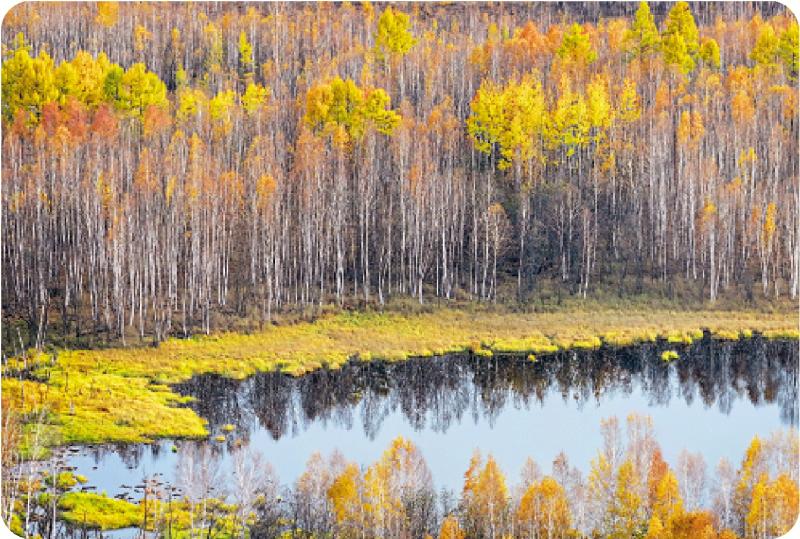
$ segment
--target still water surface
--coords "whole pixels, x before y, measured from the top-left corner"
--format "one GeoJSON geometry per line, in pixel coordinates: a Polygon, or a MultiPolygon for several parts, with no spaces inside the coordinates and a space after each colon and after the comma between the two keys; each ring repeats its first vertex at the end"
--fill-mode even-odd
{"type": "Polygon", "coordinates": [[[401,435],[413,441],[425,456],[437,487],[460,491],[463,476],[474,449],[493,455],[514,484],[527,457],[533,457],[546,472],[555,456],[563,449],[572,464],[585,473],[601,444],[599,420],[613,415],[623,420],[631,412],[650,415],[666,460],[674,464],[682,448],[702,453],[711,471],[722,456],[737,466],[751,438],[798,425],[797,342],[754,340],[724,343],[707,338],[687,347],[651,343],[625,349],[558,353],[532,362],[520,356],[487,358],[464,356],[414,359],[398,363],[350,363],[339,371],[320,371],[297,379],[274,373],[259,374],[240,382],[213,375],[202,375],[175,387],[179,392],[198,399],[190,405],[208,421],[213,440],[200,442],[174,441],[179,453],[172,453],[172,440],[149,445],[72,448],[67,459],[99,491],[113,495],[136,494],[127,487],[157,473],[173,484],[176,464],[186,444],[207,443],[215,447],[223,471],[227,469],[231,445],[238,438],[260,451],[274,468],[283,484],[291,484],[301,474],[310,455],[319,450],[324,456],[339,448],[348,459],[366,466],[378,459],[394,437],[401,435]],[[658,356],[663,349],[678,349],[681,358],[668,364],[658,356]],[[223,443],[213,441],[227,423],[236,426],[223,443]]]}

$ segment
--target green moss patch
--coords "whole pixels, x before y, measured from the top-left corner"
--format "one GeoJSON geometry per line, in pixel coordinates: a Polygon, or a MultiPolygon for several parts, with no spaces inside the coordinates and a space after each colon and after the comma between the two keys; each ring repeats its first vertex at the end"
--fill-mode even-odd
{"type": "Polygon", "coordinates": [[[143,510],[140,506],[127,501],[110,498],[103,494],[71,492],[62,496],[59,502],[59,508],[63,519],[71,524],[94,529],[110,530],[142,525],[143,510]]]}

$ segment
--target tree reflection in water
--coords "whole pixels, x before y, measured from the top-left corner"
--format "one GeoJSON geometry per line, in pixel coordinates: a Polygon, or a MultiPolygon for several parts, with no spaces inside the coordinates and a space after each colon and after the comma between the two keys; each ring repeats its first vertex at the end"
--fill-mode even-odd
{"type": "Polygon", "coordinates": [[[542,405],[549,392],[558,392],[564,400],[573,400],[579,408],[591,401],[597,402],[610,395],[629,395],[638,387],[652,406],[666,406],[674,397],[690,404],[699,398],[706,407],[717,407],[721,413],[729,414],[736,399],[747,398],[753,405],[778,404],[784,424],[797,424],[797,343],[756,338],[734,342],[718,341],[707,337],[689,346],[677,347],[681,359],[669,363],[659,359],[664,343],[647,344],[628,348],[556,353],[533,362],[522,356],[479,357],[464,355],[415,359],[394,363],[379,362],[351,362],[338,371],[321,370],[297,379],[277,373],[261,373],[241,382],[214,375],[203,375],[176,386],[177,392],[197,398],[189,405],[209,421],[209,430],[217,433],[223,424],[236,424],[238,435],[246,440],[257,423],[276,439],[300,432],[316,421],[351,429],[356,421],[360,422],[367,437],[373,441],[384,419],[398,408],[414,430],[429,429],[441,433],[466,416],[484,419],[491,425],[507,406],[526,407],[542,405]]]}

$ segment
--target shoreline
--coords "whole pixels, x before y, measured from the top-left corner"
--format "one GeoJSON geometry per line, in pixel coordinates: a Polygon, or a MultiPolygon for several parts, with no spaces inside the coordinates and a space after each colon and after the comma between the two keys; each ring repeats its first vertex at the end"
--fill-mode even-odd
{"type": "Polygon", "coordinates": [[[55,445],[113,443],[145,443],[162,438],[200,438],[208,435],[205,421],[184,405],[189,400],[175,393],[170,386],[200,374],[214,373],[240,379],[261,371],[278,371],[298,377],[321,368],[337,369],[350,360],[370,361],[375,360],[400,361],[413,357],[426,357],[457,353],[472,353],[482,357],[497,354],[530,354],[530,360],[541,354],[567,350],[626,346],[663,339],[666,343],[687,344],[699,339],[708,331],[713,339],[736,340],[759,332],[766,338],[798,339],[797,313],[789,312],[630,309],[626,311],[568,309],[546,313],[476,312],[443,308],[431,312],[411,315],[366,313],[329,315],[315,321],[275,326],[253,334],[223,333],[185,339],[169,339],[156,348],[114,348],[94,350],[59,350],[56,358],[44,353],[29,361],[27,380],[9,377],[20,362],[12,359],[4,366],[2,386],[6,408],[31,417],[37,411],[47,410],[35,444],[32,440],[37,424],[26,423],[25,455],[35,457],[55,445]]]}

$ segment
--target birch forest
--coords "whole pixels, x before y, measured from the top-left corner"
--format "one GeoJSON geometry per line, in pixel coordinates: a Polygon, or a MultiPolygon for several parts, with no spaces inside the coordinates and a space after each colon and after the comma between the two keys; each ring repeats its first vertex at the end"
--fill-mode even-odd
{"type": "Polygon", "coordinates": [[[277,312],[294,308],[378,306],[403,295],[421,303],[456,300],[517,304],[533,300],[544,289],[582,298],[601,288],[629,295],[654,290],[667,296],[680,286],[707,302],[730,293],[745,300],[797,296],[800,275],[798,157],[798,23],[779,3],[399,3],[114,3],[18,4],[5,16],[2,38],[2,279],[4,319],[20,322],[29,345],[41,345],[50,331],[154,339],[212,331],[224,316],[268,323],[277,312]]]}

